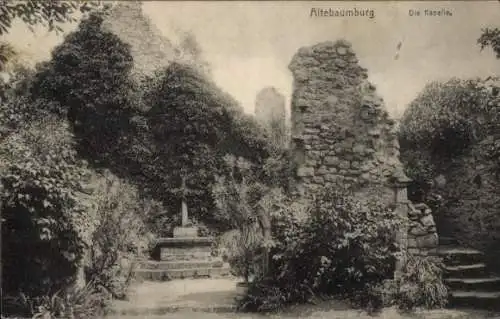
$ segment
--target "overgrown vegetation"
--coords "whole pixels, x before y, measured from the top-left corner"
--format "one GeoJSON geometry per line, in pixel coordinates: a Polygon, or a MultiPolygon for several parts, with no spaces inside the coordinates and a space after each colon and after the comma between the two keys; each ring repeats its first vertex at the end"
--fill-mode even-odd
{"type": "Polygon", "coordinates": [[[402,277],[398,279],[397,284],[396,300],[400,308],[404,310],[412,310],[418,307],[423,307],[427,309],[440,308],[446,306],[448,299],[448,290],[443,281],[443,265],[440,260],[435,257],[424,257],[408,255],[406,263],[402,270],[402,277]]]}
{"type": "MultiPolygon", "coordinates": [[[[7,82],[2,82],[0,122],[2,135],[0,171],[3,190],[1,199],[2,217],[2,258],[10,261],[2,268],[3,299],[20,296],[35,308],[11,307],[10,311],[22,311],[26,316],[43,313],[66,317],[66,308],[80,305],[90,311],[80,316],[96,316],[106,305],[105,301],[95,308],[92,299],[106,300],[125,297],[132,278],[133,259],[148,255],[151,236],[165,236],[179,222],[178,209],[181,178],[187,181],[187,199],[194,219],[210,227],[205,232],[228,230],[234,223],[230,216],[218,217],[212,190],[218,177],[228,175],[223,159],[226,154],[246,157],[248,161],[263,164],[273,150],[252,117],[246,115],[234,99],[219,89],[210,78],[195,38],[187,37],[182,49],[189,53],[187,58],[198,59],[199,64],[179,60],[146,81],[131,77],[133,58],[128,45],[102,27],[103,13],[94,13],[82,20],[77,30],[67,35],[63,43],[53,50],[51,60],[31,70],[16,67],[7,82]],[[77,300],[67,301],[66,291],[81,288],[86,281],[96,284],[77,300]]],[[[255,174],[270,183],[277,177],[264,169],[255,174]]]]}
{"type": "Polygon", "coordinates": [[[272,261],[268,277],[254,282],[250,288],[248,295],[241,303],[242,310],[267,311],[278,310],[289,304],[308,302],[315,297],[330,296],[344,296],[364,305],[371,303],[368,292],[373,287],[393,275],[396,254],[398,250],[395,240],[395,231],[401,221],[391,210],[374,201],[366,207],[350,194],[329,189],[319,196],[309,212],[305,213],[305,207],[299,204],[288,205],[289,209],[281,210],[274,219],[273,230],[275,246],[271,251],[272,261]]]}
{"type": "Polygon", "coordinates": [[[486,80],[463,80],[453,79],[444,83],[431,83],[422,92],[408,107],[401,122],[400,131],[401,158],[405,165],[408,176],[414,180],[409,195],[412,200],[428,203],[432,207],[439,231],[442,236],[452,236],[460,232],[460,237],[474,245],[483,246],[489,240],[485,237],[491,229],[469,229],[474,225],[486,226],[495,213],[496,206],[494,199],[499,168],[497,159],[498,151],[498,113],[499,107],[498,82],[494,79],[486,80]],[[468,220],[481,216],[485,220],[472,223],[468,220]],[[481,197],[481,203],[476,199],[481,197]]]}
{"type": "MultiPolygon", "coordinates": [[[[239,306],[243,310],[274,311],[293,303],[301,303],[325,296],[345,297],[362,306],[376,308],[386,304],[388,294],[405,310],[421,306],[431,308],[445,305],[447,293],[442,281],[439,263],[427,258],[409,258],[403,277],[392,287],[386,287],[387,279],[392,277],[398,250],[394,234],[403,221],[390,209],[375,201],[361,203],[352,194],[333,189],[325,190],[310,206],[291,196],[294,168],[288,151],[281,149],[287,138],[284,127],[273,127],[277,136],[269,138],[231,96],[222,91],[213,81],[194,37],[188,35],[182,45],[188,61],[176,61],[154,75],[140,80],[130,75],[134,64],[130,46],[103,27],[103,12],[90,15],[53,50],[51,59],[32,70],[14,67],[10,79],[0,87],[0,166],[2,226],[2,280],[3,312],[24,316],[64,318],[85,318],[103,315],[111,299],[125,298],[132,279],[134,258],[147,256],[153,236],[167,236],[179,221],[178,209],[180,196],[185,194],[193,218],[206,226],[203,231],[218,235],[229,230],[221,240],[236,274],[251,282],[248,293],[239,306]],[[271,257],[267,273],[261,267],[269,249],[271,257]]],[[[462,220],[468,211],[479,212],[476,222],[482,229],[467,229],[470,222],[456,223],[470,235],[492,244],[500,232],[496,191],[500,149],[497,135],[499,87],[474,80],[454,80],[429,85],[409,107],[402,122],[400,140],[409,176],[417,181],[414,196],[426,201],[433,199],[435,212],[455,212],[462,220]],[[457,187],[443,190],[435,179],[441,175],[446,180],[459,182],[457,187]],[[470,168],[478,158],[487,162],[480,170],[455,170],[456,166],[470,168]],[[482,192],[469,187],[472,180],[482,192]],[[479,194],[482,202],[471,200],[479,194]]],[[[40,4],[30,0],[20,5],[9,1],[0,18],[0,34],[8,31],[11,21],[18,18],[31,25],[47,22],[50,29],[60,22],[71,21],[76,9],[87,9],[81,2],[40,4]]],[[[498,53],[497,29],[485,31],[479,42],[482,47],[490,46],[498,53]]],[[[0,46],[0,72],[16,54],[9,45],[0,46]]]]}
{"type": "Polygon", "coordinates": [[[122,299],[127,295],[127,289],[133,277],[133,260],[140,257],[147,257],[151,248],[150,246],[153,236],[146,226],[145,222],[147,218],[143,209],[146,205],[147,199],[140,198],[136,188],[113,175],[108,170],[96,176],[96,199],[98,224],[92,236],[92,245],[88,251],[88,260],[86,270],[87,279],[103,287],[113,298],[122,299]]]}
{"type": "Polygon", "coordinates": [[[85,184],[88,179],[90,172],[84,161],[77,157],[69,127],[62,121],[49,116],[39,121],[29,124],[25,129],[10,135],[1,143],[2,165],[2,180],[3,190],[1,199],[2,209],[2,259],[10,262],[3,265],[3,289],[7,293],[20,290],[27,294],[34,295],[60,289],[72,281],[83,258],[85,249],[90,246],[92,233],[95,228],[97,220],[90,193],[85,184]]]}

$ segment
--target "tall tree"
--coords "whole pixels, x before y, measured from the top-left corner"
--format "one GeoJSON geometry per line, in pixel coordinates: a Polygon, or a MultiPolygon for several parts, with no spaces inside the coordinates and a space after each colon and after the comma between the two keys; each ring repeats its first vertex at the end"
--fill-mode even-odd
{"type": "Polygon", "coordinates": [[[63,108],[67,109],[69,119],[73,126],[76,136],[79,140],[79,150],[85,155],[95,160],[108,161],[120,147],[122,133],[128,126],[131,109],[131,101],[133,84],[130,77],[133,61],[129,46],[121,41],[116,35],[102,29],[103,15],[99,13],[94,13],[81,22],[79,28],[67,36],[64,42],[53,50],[51,61],[45,65],[37,75],[33,84],[32,93],[34,98],[44,98],[57,101],[63,108]]]}
{"type": "Polygon", "coordinates": [[[243,114],[242,110],[233,99],[218,88],[204,73],[199,72],[194,65],[173,63],[165,71],[153,95],[151,109],[148,115],[149,122],[157,149],[158,162],[151,166],[152,175],[162,176],[162,188],[174,198],[179,198],[181,180],[185,177],[188,190],[188,202],[194,215],[210,223],[210,213],[214,207],[211,191],[216,175],[221,173],[224,155],[229,153],[245,157],[255,162],[262,162],[269,152],[266,148],[265,139],[259,136],[259,129],[256,123],[243,114]]]}
{"type": "MultiPolygon", "coordinates": [[[[65,23],[69,23],[77,21],[79,14],[83,14],[96,9],[102,9],[106,10],[111,6],[100,1],[84,1],[80,0],[74,1],[44,0],[45,1],[33,0],[26,0],[22,1],[14,0],[0,0],[0,36],[7,34],[10,30],[14,21],[20,20],[27,25],[32,32],[35,25],[41,25],[50,31],[61,32],[62,30],[61,25],[65,23]]],[[[0,72],[3,72],[8,62],[14,58],[17,54],[9,43],[4,42],[0,44],[0,72]]]]}
{"type": "Polygon", "coordinates": [[[78,13],[90,12],[93,9],[110,7],[108,5],[104,5],[102,1],[84,1],[80,0],[74,1],[44,0],[45,1],[29,0],[22,1],[8,0],[2,0],[0,14],[0,36],[8,33],[14,21],[20,19],[32,30],[33,26],[40,25],[47,27],[49,31],[54,31],[58,32],[62,31],[60,24],[77,21],[78,13]]]}
{"type": "Polygon", "coordinates": [[[483,49],[486,47],[491,47],[496,54],[498,59],[499,57],[500,59],[500,29],[498,28],[487,28],[482,30],[482,34],[478,40],[478,44],[482,47],[480,48],[483,49]]]}

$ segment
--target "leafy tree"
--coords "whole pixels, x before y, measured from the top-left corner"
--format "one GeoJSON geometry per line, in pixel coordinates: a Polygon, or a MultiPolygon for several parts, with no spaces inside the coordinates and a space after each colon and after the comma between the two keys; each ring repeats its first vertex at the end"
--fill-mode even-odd
{"type": "Polygon", "coordinates": [[[94,13],[82,21],[78,29],[67,36],[64,42],[53,50],[51,61],[42,67],[33,83],[32,94],[36,99],[41,97],[58,102],[68,113],[68,117],[79,140],[79,151],[84,155],[94,160],[108,162],[112,159],[112,155],[120,148],[120,137],[123,131],[127,129],[131,111],[131,105],[130,101],[133,85],[129,75],[134,62],[128,45],[124,43],[114,34],[102,29],[103,18],[102,14],[94,13]]]}
{"type": "Polygon", "coordinates": [[[483,49],[486,47],[491,47],[496,54],[498,59],[499,57],[500,59],[500,29],[498,28],[487,28],[482,30],[482,34],[478,40],[478,44],[482,47],[480,48],[483,49]]]}
{"type": "Polygon", "coordinates": [[[401,157],[406,167],[407,175],[415,181],[410,187],[409,197],[413,200],[426,202],[432,206],[438,230],[442,235],[453,236],[459,233],[462,240],[470,239],[467,244],[485,249],[476,245],[483,240],[487,233],[499,233],[491,227],[488,231],[482,225],[494,225],[490,221],[498,210],[496,200],[497,179],[500,166],[498,159],[499,150],[498,117],[500,104],[498,83],[494,79],[478,80],[463,80],[453,79],[444,83],[430,83],[408,107],[401,122],[399,136],[401,148],[401,157]]]}
{"type": "Polygon", "coordinates": [[[84,162],[77,157],[73,147],[73,140],[67,124],[59,119],[48,116],[32,122],[26,128],[9,135],[0,145],[0,167],[3,190],[1,198],[2,210],[2,259],[10,262],[3,264],[3,286],[7,294],[22,291],[31,295],[38,295],[64,287],[76,280],[77,272],[80,267],[85,249],[89,247],[92,232],[95,226],[94,207],[89,197],[89,191],[85,183],[89,174],[84,162]]]}
{"type": "Polygon", "coordinates": [[[9,43],[7,42],[1,42],[0,45],[0,72],[5,72],[8,66],[8,65],[17,55],[18,54],[14,47],[9,43]]]}
{"type": "MultiPolygon", "coordinates": [[[[45,27],[50,31],[62,32],[61,24],[71,22],[77,21],[77,13],[86,13],[96,9],[108,9],[110,5],[105,5],[100,1],[83,1],[79,0],[75,1],[44,0],[45,1],[29,0],[20,1],[14,0],[3,0],[0,12],[0,36],[8,33],[14,21],[20,18],[33,32],[33,26],[37,25],[41,25],[45,27]]],[[[14,59],[18,54],[9,43],[3,41],[0,45],[0,73],[6,69],[8,63],[14,59]]]]}
{"type": "Polygon", "coordinates": [[[92,236],[92,245],[89,250],[89,259],[86,273],[90,281],[96,282],[106,288],[114,298],[124,298],[126,294],[133,270],[132,261],[138,256],[145,256],[149,251],[151,238],[151,234],[147,231],[145,222],[147,217],[144,212],[145,200],[140,198],[138,190],[133,186],[115,176],[107,170],[94,175],[96,187],[94,197],[98,208],[97,212],[98,224],[92,236]]]}
{"type": "Polygon", "coordinates": [[[62,31],[60,24],[76,21],[78,12],[83,13],[88,12],[94,9],[103,7],[102,1],[69,1],[49,0],[43,1],[29,0],[23,1],[3,0],[0,12],[0,35],[7,33],[16,19],[20,19],[31,28],[36,25],[41,25],[48,28],[49,31],[54,31],[58,32],[62,31]]]}
{"type": "MultiPolygon", "coordinates": [[[[269,154],[265,139],[259,135],[258,125],[244,115],[241,109],[233,99],[222,91],[205,75],[192,65],[172,63],[165,71],[151,96],[152,106],[147,116],[156,147],[157,162],[151,163],[148,175],[161,178],[161,187],[164,191],[163,198],[178,204],[182,191],[180,187],[183,177],[189,190],[186,195],[193,214],[201,221],[212,223],[209,217],[214,208],[210,190],[215,180],[215,176],[220,174],[223,167],[223,156],[228,153],[247,158],[253,161],[261,162],[269,154]]],[[[173,211],[179,210],[173,207],[173,211]]]]}

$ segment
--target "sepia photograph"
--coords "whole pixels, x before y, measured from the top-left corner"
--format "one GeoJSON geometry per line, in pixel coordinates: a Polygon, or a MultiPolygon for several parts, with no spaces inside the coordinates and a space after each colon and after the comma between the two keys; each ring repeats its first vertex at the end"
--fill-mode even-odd
{"type": "Polygon", "coordinates": [[[1,318],[66,319],[160,319],[369,318],[394,319],[500,319],[500,1],[168,1],[0,0],[0,124],[1,318]]]}

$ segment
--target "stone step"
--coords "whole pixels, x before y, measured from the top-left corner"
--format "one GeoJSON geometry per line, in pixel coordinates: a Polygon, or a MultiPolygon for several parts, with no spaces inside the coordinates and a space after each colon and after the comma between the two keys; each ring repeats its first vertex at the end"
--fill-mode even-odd
{"type": "Polygon", "coordinates": [[[456,291],[451,291],[450,298],[449,306],[452,307],[477,308],[485,309],[498,310],[500,307],[500,292],[469,291],[454,290],[456,291]]]}
{"type": "Polygon", "coordinates": [[[500,277],[487,277],[483,278],[448,278],[444,281],[451,290],[462,291],[500,291],[500,277]]]}
{"type": "Polygon", "coordinates": [[[447,237],[439,236],[439,245],[442,246],[446,246],[450,245],[454,246],[459,245],[458,241],[455,238],[451,237],[447,237]]]}
{"type": "Polygon", "coordinates": [[[475,264],[467,265],[449,266],[445,266],[444,269],[446,278],[479,278],[487,276],[486,264],[482,263],[475,264]]]}
{"type": "Polygon", "coordinates": [[[192,305],[190,302],[185,304],[177,304],[166,306],[160,306],[152,308],[143,307],[141,308],[137,307],[124,310],[111,310],[111,315],[116,316],[124,317],[137,316],[137,318],[149,318],[153,316],[163,316],[160,318],[170,318],[174,312],[188,311],[194,314],[195,319],[197,317],[201,318],[208,313],[233,313],[237,312],[237,307],[235,304],[231,304],[201,305],[192,305]]]}
{"type": "Polygon", "coordinates": [[[230,275],[230,269],[226,264],[224,267],[216,268],[198,268],[176,269],[138,269],[134,271],[135,276],[137,279],[157,281],[166,281],[174,279],[194,278],[205,277],[217,277],[226,276],[230,275]]]}
{"type": "Polygon", "coordinates": [[[212,256],[211,252],[195,252],[197,253],[193,253],[187,254],[189,253],[171,254],[165,254],[160,256],[161,261],[186,261],[195,260],[200,261],[205,260],[209,260],[214,257],[212,256]]]}
{"type": "Polygon", "coordinates": [[[445,265],[449,266],[468,265],[480,263],[484,261],[484,254],[478,250],[467,248],[448,246],[450,247],[439,247],[435,253],[442,258],[445,265]]]}
{"type": "Polygon", "coordinates": [[[144,261],[140,263],[138,268],[143,269],[159,269],[163,270],[176,269],[181,269],[204,268],[220,268],[224,266],[224,262],[220,259],[208,260],[196,260],[184,261],[180,260],[174,261],[144,261]]]}

